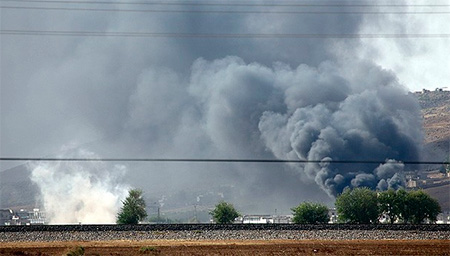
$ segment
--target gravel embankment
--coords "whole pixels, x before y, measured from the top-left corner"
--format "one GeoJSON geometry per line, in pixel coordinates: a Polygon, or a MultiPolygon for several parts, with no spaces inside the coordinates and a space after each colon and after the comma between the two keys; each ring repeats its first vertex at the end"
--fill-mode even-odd
{"type": "Polygon", "coordinates": [[[117,240],[145,240],[158,239],[181,240],[269,240],[280,239],[303,240],[353,240],[357,239],[378,240],[384,239],[397,240],[450,240],[450,227],[446,225],[435,225],[405,226],[401,225],[393,226],[306,226],[275,225],[271,226],[241,226],[237,225],[225,226],[208,225],[172,226],[150,226],[44,226],[13,228],[0,228],[0,242],[31,241],[94,241],[117,240]]]}
{"type": "Polygon", "coordinates": [[[246,231],[242,230],[235,231],[223,230],[210,230],[208,231],[121,231],[85,232],[76,231],[74,232],[60,232],[38,231],[30,232],[0,233],[0,242],[7,242],[24,241],[28,242],[59,241],[94,241],[117,240],[150,240],[157,239],[180,240],[268,240],[280,239],[307,240],[353,240],[357,239],[378,240],[386,239],[395,240],[433,240],[437,239],[444,240],[450,240],[450,231],[436,231],[432,232],[424,231],[409,231],[367,230],[317,230],[313,231],[307,230],[250,230],[246,231]]]}

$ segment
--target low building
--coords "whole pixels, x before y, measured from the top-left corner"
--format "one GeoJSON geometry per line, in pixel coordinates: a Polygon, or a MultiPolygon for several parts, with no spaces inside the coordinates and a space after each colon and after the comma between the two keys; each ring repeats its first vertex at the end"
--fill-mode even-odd
{"type": "Polygon", "coordinates": [[[254,214],[252,215],[244,215],[236,219],[235,223],[252,224],[267,224],[280,223],[287,224],[292,223],[292,220],[293,216],[291,215],[260,215],[254,214]]]}
{"type": "Polygon", "coordinates": [[[263,224],[274,223],[273,220],[273,216],[271,215],[243,215],[241,220],[240,221],[241,223],[246,224],[263,224]]]}
{"type": "Polygon", "coordinates": [[[275,224],[276,223],[287,224],[293,223],[293,215],[275,215],[273,220],[275,224]]]}
{"type": "Polygon", "coordinates": [[[34,211],[28,211],[24,209],[20,209],[19,211],[14,211],[11,209],[0,209],[0,225],[29,225],[46,224],[45,212],[41,211],[37,208],[36,208],[32,210],[34,211]]]}
{"type": "Polygon", "coordinates": [[[437,217],[437,219],[436,223],[439,224],[450,224],[450,212],[447,211],[447,212],[440,213],[437,217]]]}
{"type": "Polygon", "coordinates": [[[416,188],[417,186],[417,181],[415,180],[410,179],[410,181],[409,179],[406,185],[407,188],[416,188]]]}
{"type": "Polygon", "coordinates": [[[14,212],[10,209],[0,209],[0,225],[13,225],[15,224],[13,220],[14,216],[14,212]]]}
{"type": "Polygon", "coordinates": [[[441,172],[438,170],[434,171],[432,171],[427,173],[426,176],[427,179],[439,179],[446,178],[446,174],[441,172]]]}
{"type": "Polygon", "coordinates": [[[33,225],[46,224],[46,217],[45,212],[41,211],[37,208],[36,208],[31,212],[29,212],[29,221],[30,225],[33,225]]]}

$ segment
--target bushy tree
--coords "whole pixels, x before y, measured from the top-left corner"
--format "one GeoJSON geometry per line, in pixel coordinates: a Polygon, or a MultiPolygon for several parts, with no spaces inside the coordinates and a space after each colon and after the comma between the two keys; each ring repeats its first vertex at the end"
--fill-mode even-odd
{"type": "Polygon", "coordinates": [[[346,188],[336,199],[336,208],[338,215],[339,220],[343,222],[351,223],[366,224],[374,223],[378,222],[378,205],[377,194],[373,191],[368,188],[356,188],[352,189],[346,188]]]}
{"type": "Polygon", "coordinates": [[[402,208],[403,207],[405,202],[404,197],[401,192],[393,190],[394,189],[390,189],[379,193],[378,197],[379,207],[380,214],[384,214],[388,219],[391,224],[393,224],[396,220],[400,219],[402,208]]]}
{"type": "Polygon", "coordinates": [[[437,216],[441,211],[440,205],[437,201],[421,190],[408,192],[402,189],[396,191],[390,190],[379,193],[379,201],[380,213],[388,215],[392,224],[396,219],[404,223],[409,223],[420,224],[427,220],[434,223],[437,219],[437,216]]]}
{"type": "Polygon", "coordinates": [[[420,224],[426,221],[433,222],[437,221],[437,215],[441,212],[441,208],[437,200],[432,198],[422,190],[408,192],[403,189],[396,190],[389,190],[377,193],[366,188],[356,188],[352,190],[346,189],[336,200],[336,206],[340,221],[352,223],[374,223],[378,221],[378,217],[376,217],[376,213],[383,214],[387,216],[391,224],[398,220],[404,223],[420,224]]]}
{"type": "Polygon", "coordinates": [[[293,212],[293,222],[297,224],[319,224],[328,223],[329,219],[328,212],[328,207],[319,203],[303,202],[296,207],[291,209],[293,212]]]}
{"type": "Polygon", "coordinates": [[[215,207],[214,210],[211,211],[210,214],[215,222],[219,224],[231,224],[234,220],[235,219],[240,216],[240,215],[234,207],[233,205],[224,201],[220,201],[215,207]]]}
{"type": "Polygon", "coordinates": [[[398,205],[397,206],[399,213],[398,219],[404,223],[409,223],[411,220],[412,213],[413,207],[409,201],[408,200],[408,193],[405,189],[400,189],[396,191],[396,200],[398,205]]]}
{"type": "Polygon", "coordinates": [[[410,191],[407,196],[407,200],[409,209],[410,217],[407,221],[416,224],[421,224],[427,220],[431,222],[436,222],[437,216],[441,211],[441,207],[436,199],[432,198],[422,190],[416,191],[410,191]]]}
{"type": "Polygon", "coordinates": [[[141,221],[147,217],[146,209],[145,211],[146,205],[145,201],[142,196],[143,191],[139,189],[131,189],[128,194],[127,198],[123,202],[122,200],[123,205],[118,214],[117,219],[117,224],[137,224],[141,221]]]}

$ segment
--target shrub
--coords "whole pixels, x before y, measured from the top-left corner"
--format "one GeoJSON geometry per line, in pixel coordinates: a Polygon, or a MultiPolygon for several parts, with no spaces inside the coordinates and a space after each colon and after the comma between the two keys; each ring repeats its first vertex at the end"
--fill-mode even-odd
{"type": "Polygon", "coordinates": [[[339,220],[343,222],[352,223],[363,224],[378,223],[378,216],[379,216],[377,195],[375,191],[373,191],[368,188],[356,188],[352,189],[346,188],[336,199],[336,208],[338,215],[339,220]]]}
{"type": "Polygon", "coordinates": [[[120,211],[117,217],[117,224],[137,224],[141,221],[144,220],[147,215],[145,208],[146,206],[145,202],[142,196],[142,190],[132,189],[129,193],[128,197],[123,201],[123,206],[120,211]]]}
{"type": "Polygon", "coordinates": [[[235,218],[239,217],[240,215],[236,210],[233,205],[226,202],[222,201],[215,206],[215,209],[210,212],[210,215],[212,215],[214,222],[215,222],[219,224],[229,224],[233,222],[235,218]]]}
{"type": "Polygon", "coordinates": [[[74,248],[69,251],[66,255],[69,256],[80,256],[84,255],[85,251],[85,250],[82,246],[78,246],[74,248]]]}
{"type": "Polygon", "coordinates": [[[292,209],[294,217],[293,218],[293,222],[297,224],[319,224],[328,223],[329,219],[327,206],[318,203],[304,202],[292,209]]]}
{"type": "Polygon", "coordinates": [[[441,208],[437,200],[431,197],[422,190],[416,191],[410,191],[407,196],[407,199],[410,217],[406,222],[410,222],[414,224],[419,224],[423,223],[427,220],[434,223],[437,219],[437,215],[441,212],[441,208]]]}
{"type": "Polygon", "coordinates": [[[141,247],[139,251],[141,252],[139,253],[143,253],[146,254],[151,252],[155,254],[159,254],[159,250],[155,247],[151,246],[143,246],[145,247],[141,247]]]}

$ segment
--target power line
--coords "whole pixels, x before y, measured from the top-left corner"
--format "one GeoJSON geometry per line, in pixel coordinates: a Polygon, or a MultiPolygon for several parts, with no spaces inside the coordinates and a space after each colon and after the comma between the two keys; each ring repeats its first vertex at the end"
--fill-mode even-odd
{"type": "Polygon", "coordinates": [[[253,11],[231,10],[162,10],[140,9],[120,9],[88,8],[57,7],[34,7],[12,6],[0,6],[0,9],[32,10],[64,11],[85,11],[108,12],[124,12],[147,13],[186,13],[209,14],[207,13],[216,14],[308,14],[312,15],[323,14],[372,14],[378,15],[399,14],[425,14],[429,15],[440,14],[450,14],[450,11],[253,11]]]}
{"type": "Polygon", "coordinates": [[[315,3],[287,3],[289,2],[281,3],[256,3],[228,2],[224,3],[202,2],[192,2],[170,1],[150,1],[142,2],[144,1],[134,2],[112,1],[81,1],[75,0],[71,1],[55,0],[1,0],[0,2],[44,3],[71,4],[102,4],[125,5],[151,5],[174,6],[212,6],[251,7],[449,7],[450,4],[355,4],[343,3],[339,4],[333,3],[334,4],[326,3],[321,4],[315,3]]]}
{"type": "Polygon", "coordinates": [[[422,164],[427,165],[441,165],[450,164],[448,161],[409,161],[387,162],[384,160],[295,160],[273,159],[204,159],[182,158],[56,158],[42,157],[44,158],[36,157],[0,157],[0,161],[32,161],[55,162],[186,162],[209,163],[301,163],[305,164],[310,163],[319,163],[342,164],[398,164],[398,163],[414,165],[422,164]]]}
{"type": "Polygon", "coordinates": [[[291,34],[285,33],[281,34],[237,33],[176,33],[140,32],[116,32],[94,31],[59,31],[37,30],[0,30],[0,34],[5,35],[36,36],[71,36],[94,37],[131,37],[154,38],[233,38],[237,39],[252,38],[268,39],[272,38],[277,39],[285,38],[300,39],[321,39],[325,38],[346,39],[369,39],[392,38],[450,38],[450,34],[397,34],[319,34],[307,33],[291,34]]]}

